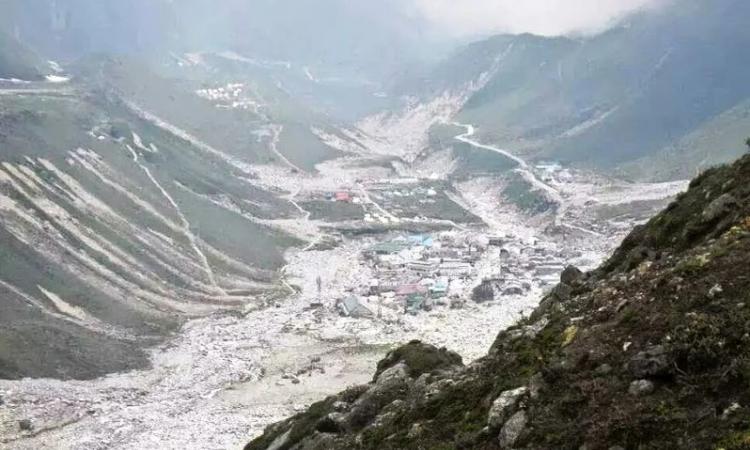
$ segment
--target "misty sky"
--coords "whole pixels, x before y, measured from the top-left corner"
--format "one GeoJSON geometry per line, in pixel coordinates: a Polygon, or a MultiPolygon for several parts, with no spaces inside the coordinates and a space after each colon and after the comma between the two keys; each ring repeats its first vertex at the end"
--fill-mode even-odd
{"type": "Polygon", "coordinates": [[[479,35],[497,33],[522,33],[527,32],[544,35],[555,35],[575,33],[588,33],[600,31],[624,15],[640,8],[653,6],[662,0],[412,0],[412,13],[420,16],[447,33],[459,36],[479,35]]]}

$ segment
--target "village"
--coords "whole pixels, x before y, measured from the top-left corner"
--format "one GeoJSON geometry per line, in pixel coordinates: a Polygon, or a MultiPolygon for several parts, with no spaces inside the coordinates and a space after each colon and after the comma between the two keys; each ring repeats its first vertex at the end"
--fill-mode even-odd
{"type": "Polygon", "coordinates": [[[372,275],[366,284],[346,287],[346,295],[334,300],[340,315],[355,318],[387,318],[404,314],[415,315],[438,308],[463,309],[468,301],[482,303],[526,295],[534,288],[543,288],[555,284],[566,262],[581,256],[568,250],[561,250],[554,246],[524,246],[514,235],[492,236],[475,231],[448,230],[430,234],[416,234],[398,233],[385,240],[369,239],[368,244],[353,263],[357,265],[353,270],[372,275]]]}
{"type": "MultiPolygon", "coordinates": [[[[366,173],[356,170],[338,171],[324,183],[311,179],[291,199],[325,230],[330,242],[346,243],[346,262],[334,272],[308,266],[287,274],[292,285],[299,287],[303,298],[320,318],[335,316],[363,321],[397,324],[411,316],[410,323],[420,323],[422,314],[444,311],[452,316],[465,314],[479,306],[490,307],[504,303],[517,303],[526,298],[535,297],[557,284],[561,272],[570,264],[585,269],[596,266],[600,240],[577,233],[583,244],[575,246],[566,241],[565,231],[545,233],[538,232],[552,218],[540,216],[539,224],[516,222],[519,213],[515,207],[483,195],[481,186],[461,186],[438,180],[403,177],[383,177],[378,173],[366,173]],[[483,209],[467,203],[467,198],[493,205],[489,210],[496,217],[484,217],[483,209]]],[[[560,171],[553,168],[546,172],[549,178],[559,175],[560,171]]],[[[307,250],[322,248],[311,244],[307,250]]]]}
{"type": "Polygon", "coordinates": [[[484,355],[498,332],[532,312],[545,290],[556,285],[565,266],[573,265],[583,270],[594,268],[603,256],[647,212],[645,207],[623,216],[621,204],[640,198],[659,202],[681,186],[598,183],[585,175],[562,181],[565,171],[553,168],[544,176],[560,191],[565,202],[555,215],[530,216],[519,213],[517,205],[503,200],[501,180],[479,177],[454,182],[394,176],[380,166],[363,168],[346,160],[319,165],[320,174],[300,174],[281,167],[260,167],[255,182],[287,194],[283,197],[300,213],[298,218],[261,222],[298,235],[303,244],[286,252],[278,292],[265,301],[249,303],[244,313],[214,315],[188,323],[175,341],[154,350],[152,370],[122,373],[84,384],[41,379],[0,385],[0,391],[13,418],[33,418],[35,426],[49,431],[24,440],[20,448],[41,448],[46,441],[67,442],[88,449],[92,442],[129,444],[121,448],[143,448],[154,442],[205,443],[204,448],[227,448],[239,445],[272,423],[300,411],[314,401],[345,386],[368,383],[374,366],[393,345],[416,339],[455,350],[468,362],[484,355]],[[205,441],[218,428],[226,430],[216,442],[205,441]]]}

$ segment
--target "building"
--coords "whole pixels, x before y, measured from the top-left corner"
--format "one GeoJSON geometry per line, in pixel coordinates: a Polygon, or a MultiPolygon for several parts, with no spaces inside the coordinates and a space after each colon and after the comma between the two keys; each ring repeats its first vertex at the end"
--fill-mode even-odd
{"type": "Polygon", "coordinates": [[[407,297],[414,294],[419,294],[423,296],[427,294],[428,290],[426,287],[419,284],[407,284],[399,286],[396,290],[396,295],[399,297],[407,297]]]}
{"type": "Polygon", "coordinates": [[[429,248],[433,246],[434,242],[433,238],[428,235],[412,235],[408,237],[407,241],[411,244],[416,246],[420,246],[429,248]]]}
{"type": "Polygon", "coordinates": [[[393,255],[401,252],[409,247],[408,243],[404,241],[390,241],[376,244],[366,250],[365,254],[370,256],[377,255],[393,255]]]}
{"type": "Polygon", "coordinates": [[[415,273],[422,275],[432,275],[436,271],[438,266],[435,262],[431,261],[423,261],[419,260],[417,261],[412,261],[407,263],[406,266],[407,269],[415,273]]]}
{"type": "Polygon", "coordinates": [[[340,202],[352,202],[352,196],[347,192],[339,191],[341,192],[336,192],[334,197],[335,201],[340,202]]]}
{"type": "Polygon", "coordinates": [[[426,297],[422,294],[418,293],[414,293],[407,296],[405,300],[405,312],[411,314],[416,314],[423,309],[425,302],[426,297]]]}
{"type": "Polygon", "coordinates": [[[493,246],[502,247],[505,243],[505,238],[504,238],[500,236],[490,236],[489,238],[488,245],[493,246]]]}
{"type": "Polygon", "coordinates": [[[371,279],[369,282],[369,294],[372,295],[376,295],[380,293],[380,281],[377,279],[371,279]]]}
{"type": "Polygon", "coordinates": [[[460,261],[445,261],[441,263],[438,269],[438,273],[442,276],[447,277],[461,277],[468,276],[473,272],[473,267],[468,263],[460,261]]]}
{"type": "Polygon", "coordinates": [[[448,259],[456,259],[459,257],[459,253],[456,249],[448,247],[441,247],[439,248],[433,248],[430,253],[432,255],[439,258],[448,259]]]}
{"type": "Polygon", "coordinates": [[[444,281],[438,281],[429,288],[431,297],[434,298],[441,298],[447,296],[448,290],[448,283],[444,281]]]}
{"type": "Polygon", "coordinates": [[[343,316],[355,318],[370,318],[374,316],[371,310],[362,304],[357,297],[351,296],[344,299],[338,300],[336,305],[341,315],[343,316]]]}
{"type": "Polygon", "coordinates": [[[401,285],[402,284],[396,281],[385,280],[381,280],[379,286],[379,292],[382,293],[387,293],[389,292],[394,293],[401,285]]]}

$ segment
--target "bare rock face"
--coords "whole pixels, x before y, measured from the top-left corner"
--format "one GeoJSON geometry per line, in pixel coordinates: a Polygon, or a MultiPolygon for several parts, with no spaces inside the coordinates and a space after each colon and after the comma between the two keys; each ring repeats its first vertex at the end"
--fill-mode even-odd
{"type": "Polygon", "coordinates": [[[387,405],[398,399],[405,397],[409,390],[413,382],[408,373],[408,368],[404,363],[400,363],[387,369],[380,374],[371,388],[359,397],[354,403],[350,411],[342,421],[346,423],[346,428],[356,429],[365,426],[376,417],[381,410],[387,405]]]}
{"type": "Polygon", "coordinates": [[[493,403],[488,414],[488,426],[495,429],[500,428],[516,407],[524,396],[528,394],[529,390],[525,387],[519,387],[519,388],[502,392],[498,398],[493,403]]]}
{"type": "Polygon", "coordinates": [[[279,450],[285,446],[288,440],[292,430],[288,430],[288,431],[277,437],[270,445],[266,450],[279,450]]]}
{"type": "Polygon", "coordinates": [[[527,423],[527,417],[525,411],[522,410],[517,412],[512,416],[508,420],[503,427],[498,437],[499,444],[501,449],[508,449],[512,448],[524,430],[527,423]]]}

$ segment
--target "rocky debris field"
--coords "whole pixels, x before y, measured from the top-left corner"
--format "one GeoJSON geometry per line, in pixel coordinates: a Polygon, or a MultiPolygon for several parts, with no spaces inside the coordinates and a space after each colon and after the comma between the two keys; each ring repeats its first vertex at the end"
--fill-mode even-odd
{"type": "Polygon", "coordinates": [[[587,273],[570,268],[563,273],[562,279],[528,318],[500,332],[487,355],[466,365],[452,352],[414,341],[390,353],[380,364],[373,380],[320,401],[298,415],[267,428],[264,434],[247,445],[245,450],[322,449],[492,449],[505,448],[528,449],[704,448],[746,449],[750,440],[750,378],[748,374],[750,323],[750,278],[747,273],[750,259],[750,155],[733,165],[709,170],[691,183],[689,190],[648,223],[635,229],[602,267],[587,273]]]}

